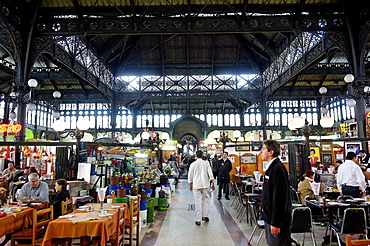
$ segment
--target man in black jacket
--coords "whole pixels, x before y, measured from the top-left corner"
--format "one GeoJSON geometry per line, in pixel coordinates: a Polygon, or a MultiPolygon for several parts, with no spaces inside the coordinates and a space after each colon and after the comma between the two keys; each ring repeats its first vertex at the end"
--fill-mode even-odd
{"type": "Polygon", "coordinates": [[[262,200],[263,218],[265,222],[266,239],[269,246],[282,246],[291,245],[290,226],[292,209],[290,191],[290,185],[287,170],[278,157],[280,154],[280,144],[274,140],[265,140],[261,153],[263,161],[267,161],[266,171],[264,179],[262,194],[262,200]]]}
{"type": "Polygon", "coordinates": [[[224,152],[223,157],[218,162],[218,178],[219,188],[218,195],[218,199],[219,201],[222,197],[222,190],[224,191],[226,200],[230,200],[229,197],[229,191],[228,187],[230,182],[230,173],[232,169],[232,164],[230,160],[228,158],[228,152],[224,152]]]}

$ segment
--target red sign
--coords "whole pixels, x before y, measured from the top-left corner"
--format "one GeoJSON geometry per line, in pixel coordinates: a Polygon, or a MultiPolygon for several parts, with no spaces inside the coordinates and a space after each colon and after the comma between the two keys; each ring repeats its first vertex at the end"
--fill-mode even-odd
{"type": "Polygon", "coordinates": [[[370,111],[368,112],[367,112],[365,117],[368,118],[370,118],[370,111]]]}
{"type": "Polygon", "coordinates": [[[18,124],[13,124],[13,121],[12,121],[8,124],[0,124],[0,133],[5,133],[3,132],[12,133],[17,133],[21,131],[22,127],[22,125],[18,124]]]}

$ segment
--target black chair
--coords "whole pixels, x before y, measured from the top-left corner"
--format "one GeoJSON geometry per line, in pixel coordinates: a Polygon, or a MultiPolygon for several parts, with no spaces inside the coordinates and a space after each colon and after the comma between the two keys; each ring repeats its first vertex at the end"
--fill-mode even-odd
{"type": "Polygon", "coordinates": [[[312,226],[312,216],[311,211],[309,207],[297,207],[292,210],[292,213],[291,233],[304,233],[303,238],[303,244],[301,245],[304,245],[305,237],[305,233],[310,233],[311,235],[312,241],[314,246],[316,246],[316,244],[314,232],[312,226]]]}
{"type": "MultiPolygon", "coordinates": [[[[351,235],[356,234],[360,235],[364,235],[366,239],[368,239],[367,234],[367,227],[366,214],[364,209],[362,208],[347,208],[344,212],[343,221],[338,222],[337,224],[333,224],[331,225],[331,229],[335,234],[337,238],[339,245],[341,245],[340,234],[344,234],[351,235]]],[[[330,239],[330,246],[332,243],[332,234],[331,232],[330,239]]]]}
{"type": "Polygon", "coordinates": [[[296,189],[291,186],[290,187],[291,197],[293,205],[294,204],[301,203],[299,196],[299,195],[296,189]]]}
{"type": "Polygon", "coordinates": [[[329,216],[329,214],[326,214],[323,209],[323,208],[313,202],[309,201],[314,199],[316,197],[312,196],[306,196],[305,199],[306,205],[309,209],[310,207],[311,213],[312,221],[316,223],[320,223],[322,225],[326,227],[325,237],[327,234],[331,220],[329,216]]]}
{"type": "Polygon", "coordinates": [[[262,229],[262,230],[258,238],[256,246],[257,245],[258,245],[262,236],[263,236],[265,227],[265,223],[264,220],[258,220],[257,217],[256,212],[254,208],[254,202],[252,201],[248,201],[248,205],[250,214],[250,218],[251,220],[255,225],[252,232],[250,239],[248,241],[248,245],[252,245],[250,244],[253,238],[253,236],[257,228],[262,229]]]}

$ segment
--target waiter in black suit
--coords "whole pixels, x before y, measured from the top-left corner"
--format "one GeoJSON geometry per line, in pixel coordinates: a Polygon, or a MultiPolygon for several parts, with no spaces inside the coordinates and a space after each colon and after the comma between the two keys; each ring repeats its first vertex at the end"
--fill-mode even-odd
{"type": "MultiPolygon", "coordinates": [[[[359,163],[362,164],[367,164],[369,163],[369,156],[366,152],[365,150],[360,150],[359,155],[361,155],[357,158],[359,158],[359,163]]],[[[368,164],[367,166],[367,168],[370,168],[370,167],[368,164]]]]}

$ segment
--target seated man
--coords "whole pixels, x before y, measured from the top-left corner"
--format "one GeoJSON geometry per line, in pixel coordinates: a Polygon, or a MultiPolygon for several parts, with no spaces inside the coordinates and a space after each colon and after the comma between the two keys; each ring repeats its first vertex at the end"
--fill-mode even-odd
{"type": "Polygon", "coordinates": [[[9,178],[12,172],[16,171],[15,167],[14,169],[14,164],[13,162],[9,162],[8,164],[8,168],[4,169],[3,173],[2,171],[2,176],[7,179],[9,178]]]}
{"type": "Polygon", "coordinates": [[[21,201],[24,202],[49,202],[49,188],[47,184],[39,180],[39,175],[36,173],[32,173],[28,175],[29,182],[25,184],[24,184],[22,188],[19,196],[21,201]]]}

